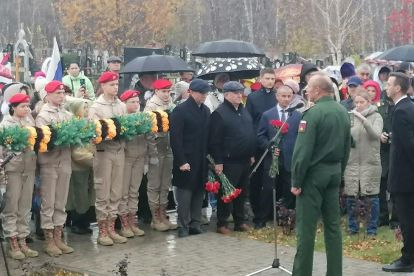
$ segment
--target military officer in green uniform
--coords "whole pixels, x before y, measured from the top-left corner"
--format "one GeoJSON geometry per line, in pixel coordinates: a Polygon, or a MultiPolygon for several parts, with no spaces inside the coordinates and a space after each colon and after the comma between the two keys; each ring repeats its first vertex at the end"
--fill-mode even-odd
{"type": "Polygon", "coordinates": [[[342,244],[339,201],[338,195],[342,177],[348,161],[351,143],[350,128],[350,118],[345,108],[332,99],[333,89],[332,82],[328,76],[323,73],[315,73],[310,80],[307,92],[309,99],[316,104],[302,115],[292,161],[292,193],[297,196],[297,251],[294,262],[293,276],[312,276],[315,237],[318,221],[321,214],[324,226],[327,261],[327,276],[342,276],[342,244]]]}
{"type": "Polygon", "coordinates": [[[383,132],[381,136],[381,144],[380,153],[382,170],[379,199],[380,201],[380,214],[379,219],[378,226],[389,226],[394,229],[398,227],[398,218],[396,212],[396,205],[391,194],[391,199],[393,203],[391,219],[390,221],[386,192],[387,190],[388,173],[389,169],[390,149],[390,142],[391,138],[389,137],[391,129],[390,122],[391,115],[394,105],[391,99],[386,96],[385,95],[384,99],[376,103],[378,109],[378,113],[382,116],[383,120],[383,132]]]}

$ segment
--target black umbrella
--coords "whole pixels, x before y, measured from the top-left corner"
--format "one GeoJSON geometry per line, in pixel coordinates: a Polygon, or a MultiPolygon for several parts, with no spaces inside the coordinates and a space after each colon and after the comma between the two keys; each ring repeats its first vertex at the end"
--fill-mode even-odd
{"type": "Polygon", "coordinates": [[[227,73],[231,78],[246,79],[254,78],[260,76],[260,71],[264,66],[257,61],[245,58],[239,58],[237,59],[228,59],[216,61],[212,61],[203,66],[198,72],[197,78],[200,78],[206,80],[214,80],[216,75],[220,73],[227,73]]]}
{"type": "Polygon", "coordinates": [[[191,54],[194,56],[213,58],[229,58],[252,57],[264,57],[265,53],[254,44],[250,42],[239,41],[235,40],[227,39],[225,40],[215,41],[211,42],[207,42],[202,45],[191,54]]]}
{"type": "Polygon", "coordinates": [[[414,45],[405,45],[407,46],[402,46],[396,47],[386,51],[375,58],[375,59],[384,60],[402,61],[409,62],[414,62],[414,45]]]}
{"type": "Polygon", "coordinates": [[[120,74],[126,74],[149,73],[162,73],[185,72],[194,72],[195,70],[191,67],[183,60],[180,58],[175,56],[155,55],[151,55],[149,56],[137,57],[129,62],[126,66],[121,69],[120,74]]]}

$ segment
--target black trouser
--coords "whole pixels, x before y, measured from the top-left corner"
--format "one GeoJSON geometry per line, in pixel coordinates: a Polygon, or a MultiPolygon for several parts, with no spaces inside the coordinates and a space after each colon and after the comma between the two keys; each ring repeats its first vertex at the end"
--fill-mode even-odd
{"type": "Polygon", "coordinates": [[[222,189],[219,190],[217,202],[217,228],[223,227],[227,227],[227,220],[230,215],[232,209],[235,226],[239,226],[244,224],[245,217],[245,213],[244,206],[246,194],[246,190],[248,187],[249,182],[250,166],[250,162],[248,161],[240,164],[228,163],[224,162],[223,167],[223,172],[229,180],[232,185],[237,189],[241,189],[242,190],[241,194],[230,203],[224,203],[221,198],[223,196],[222,189]]]}
{"type": "Polygon", "coordinates": [[[391,220],[390,220],[389,207],[386,195],[387,189],[387,187],[388,175],[384,177],[381,177],[380,190],[379,198],[380,202],[380,211],[379,222],[379,226],[389,225],[390,223],[394,224],[398,224],[397,208],[394,196],[392,195],[391,194],[392,209],[391,220]]]}
{"type": "Polygon", "coordinates": [[[386,194],[387,190],[387,185],[388,175],[385,177],[381,177],[380,188],[379,199],[380,203],[380,207],[379,226],[388,225],[389,225],[389,211],[387,198],[386,194]]]}
{"type": "MultiPolygon", "coordinates": [[[[269,175],[269,168],[266,168],[263,173],[263,186],[261,191],[259,212],[255,216],[255,223],[266,223],[273,209],[273,179],[269,175]]],[[[283,166],[279,166],[279,173],[275,179],[276,183],[276,201],[282,200],[284,206],[288,209],[295,209],[295,204],[296,198],[291,192],[291,172],[287,171],[283,166]]]]}
{"type": "Polygon", "coordinates": [[[141,184],[139,190],[139,195],[138,210],[137,214],[139,218],[144,219],[151,219],[152,217],[148,201],[147,188],[148,182],[147,175],[144,175],[142,179],[141,184]]]}
{"type": "MultiPolygon", "coordinates": [[[[264,166],[264,162],[262,162],[255,173],[250,180],[250,186],[249,197],[252,210],[255,215],[258,213],[260,205],[260,197],[262,186],[263,171],[264,166]]],[[[256,163],[251,167],[253,169],[256,165],[257,163],[260,159],[264,152],[263,150],[259,149],[257,149],[255,159],[256,163]]]]}
{"type": "Polygon", "coordinates": [[[403,238],[403,243],[404,245],[401,251],[402,253],[402,257],[401,259],[404,264],[414,264],[414,193],[394,193],[393,195],[398,205],[397,211],[403,238]]]}

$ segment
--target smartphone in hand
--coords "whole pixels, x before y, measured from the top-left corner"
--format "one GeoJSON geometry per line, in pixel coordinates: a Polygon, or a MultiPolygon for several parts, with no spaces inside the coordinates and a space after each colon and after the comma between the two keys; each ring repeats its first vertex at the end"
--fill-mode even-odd
{"type": "Polygon", "coordinates": [[[85,87],[85,79],[80,79],[80,85],[85,87]]]}

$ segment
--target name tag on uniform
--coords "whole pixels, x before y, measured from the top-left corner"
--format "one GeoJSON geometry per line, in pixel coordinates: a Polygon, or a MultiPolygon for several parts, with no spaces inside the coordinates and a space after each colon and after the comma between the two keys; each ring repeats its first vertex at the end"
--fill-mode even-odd
{"type": "Polygon", "coordinates": [[[298,131],[300,133],[302,133],[306,131],[306,126],[307,122],[305,121],[300,121],[300,123],[298,131]]]}

